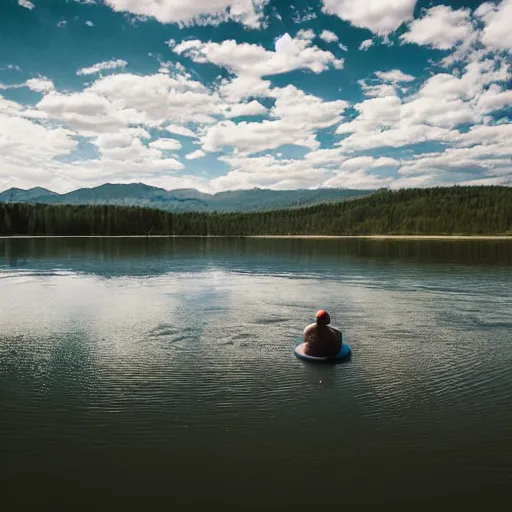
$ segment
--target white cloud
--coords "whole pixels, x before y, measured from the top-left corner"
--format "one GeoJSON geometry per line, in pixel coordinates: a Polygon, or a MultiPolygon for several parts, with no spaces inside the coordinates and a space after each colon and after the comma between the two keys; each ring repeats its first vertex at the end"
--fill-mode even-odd
{"type": "Polygon", "coordinates": [[[185,156],[186,159],[188,160],[192,160],[202,158],[206,155],[202,150],[197,150],[193,152],[186,155],[185,156]]]}
{"type": "Polygon", "coordinates": [[[341,163],[347,159],[348,157],[342,149],[338,147],[323,149],[318,149],[310,152],[305,155],[304,159],[309,167],[313,167],[311,166],[318,167],[317,166],[329,168],[334,166],[338,167],[341,163]]]}
{"type": "Polygon", "coordinates": [[[326,42],[330,43],[337,42],[339,41],[338,37],[334,32],[327,30],[323,30],[319,37],[326,42]]]}
{"type": "Polygon", "coordinates": [[[284,189],[317,187],[333,174],[323,169],[315,169],[302,160],[294,159],[278,159],[270,155],[255,157],[233,156],[224,156],[219,158],[232,168],[226,175],[210,180],[211,187],[215,190],[238,189],[248,189],[256,187],[261,187],[275,189],[284,189]]]}
{"type": "Polygon", "coordinates": [[[170,64],[168,63],[161,63],[160,67],[158,70],[159,73],[168,74],[170,74],[170,64]]]}
{"type": "Polygon", "coordinates": [[[495,3],[491,2],[484,2],[474,11],[474,15],[478,17],[483,17],[487,14],[495,9],[496,5],[495,3]]]}
{"type": "Polygon", "coordinates": [[[180,142],[169,139],[158,139],[147,146],[140,140],[151,138],[150,133],[140,128],[128,128],[115,133],[102,134],[92,141],[98,148],[101,154],[101,159],[85,162],[88,168],[92,170],[97,167],[106,168],[110,167],[108,173],[123,176],[123,172],[135,172],[145,176],[150,177],[163,171],[168,172],[180,171],[184,168],[183,164],[174,158],[165,157],[162,151],[171,151],[181,148],[180,142]]]}
{"type": "Polygon", "coordinates": [[[406,74],[401,71],[397,69],[384,72],[380,71],[375,72],[375,75],[380,79],[386,82],[393,82],[391,83],[400,82],[409,82],[414,80],[415,78],[411,75],[406,74]]]}
{"type": "Polygon", "coordinates": [[[421,93],[419,96],[403,104],[401,110],[401,117],[402,123],[409,123],[417,125],[426,124],[430,126],[445,128],[454,128],[465,123],[471,123],[480,121],[479,116],[475,113],[470,105],[458,98],[441,98],[437,95],[433,97],[421,93]]]}
{"type": "Polygon", "coordinates": [[[245,43],[238,43],[233,40],[225,40],[221,43],[210,42],[206,43],[196,40],[185,41],[171,48],[177,54],[187,56],[197,63],[211,63],[227,69],[238,75],[260,77],[266,75],[274,75],[300,69],[308,69],[317,74],[332,67],[340,70],[343,66],[343,59],[338,59],[330,52],[322,50],[315,46],[311,46],[311,38],[302,36],[294,38],[285,52],[277,52],[269,51],[258,45],[245,43]]]}
{"type": "Polygon", "coordinates": [[[369,169],[373,169],[383,167],[394,167],[398,166],[400,162],[392,158],[386,157],[375,158],[370,156],[362,156],[358,157],[355,157],[344,161],[339,167],[344,170],[369,169]]]}
{"type": "Polygon", "coordinates": [[[365,40],[360,44],[359,49],[361,51],[366,51],[371,47],[372,47],[374,43],[372,39],[369,39],[365,40]]]}
{"type": "MultiPolygon", "coordinates": [[[[78,144],[75,132],[61,128],[52,128],[24,117],[32,113],[16,102],[6,100],[0,96],[0,182],[7,188],[14,186],[25,188],[37,185],[44,186],[57,191],[66,191],[82,186],[94,186],[108,181],[125,182],[142,181],[169,185],[187,182],[207,189],[207,185],[204,180],[194,177],[185,177],[172,179],[162,174],[182,170],[183,164],[173,158],[165,158],[159,149],[145,146],[140,139],[146,139],[151,136],[146,130],[139,128],[119,128],[113,132],[100,134],[96,130],[90,132],[98,134],[90,141],[98,147],[100,158],[73,160],[72,155],[78,144]],[[66,157],[67,161],[63,161],[54,157],[66,157]]],[[[92,107],[92,115],[101,119],[104,113],[102,105],[93,103],[98,100],[90,97],[83,98],[78,92],[73,95],[64,95],[53,92],[43,98],[52,114],[62,114],[62,107],[72,107],[75,113],[86,114],[92,107]],[[63,98],[68,104],[61,105],[63,98]]]]}
{"type": "MultiPolygon", "coordinates": [[[[235,125],[218,123],[209,131],[204,125],[215,123],[222,116],[231,117],[266,114],[268,110],[256,100],[246,103],[226,102],[215,92],[210,91],[200,83],[181,76],[172,77],[161,74],[140,76],[123,73],[99,78],[81,93],[63,94],[52,92],[44,97],[37,106],[39,112],[45,113],[49,118],[63,122],[66,126],[86,137],[92,137],[124,130],[133,124],[149,127],[164,128],[179,135],[198,137],[193,131],[182,125],[191,122],[203,125],[200,131],[203,135],[202,141],[208,151],[214,151],[225,145],[244,151],[252,150],[256,147],[274,146],[278,140],[288,143],[305,143],[311,146],[317,144],[313,131],[316,127],[329,126],[341,120],[340,114],[347,105],[344,101],[324,102],[292,87],[272,91],[276,101],[271,113],[273,118],[286,118],[286,121],[268,121],[268,125],[261,126],[257,123],[235,125]],[[238,136],[224,138],[234,126],[238,136]],[[274,127],[287,135],[275,137],[274,127]],[[251,141],[253,129],[260,135],[251,141]],[[269,126],[271,129],[268,138],[264,133],[269,126]],[[175,123],[166,125],[171,118],[175,123]],[[298,135],[298,130],[305,132],[298,135]]],[[[159,140],[149,144],[152,149],[177,149],[179,143],[159,140]]],[[[135,143],[132,153],[141,148],[135,143]]]]}
{"type": "MultiPolygon", "coordinates": [[[[399,170],[399,174],[405,176],[422,176],[429,175],[432,179],[431,184],[439,182],[477,184],[492,180],[495,184],[511,182],[512,174],[512,166],[511,162],[512,150],[508,144],[503,141],[504,137],[510,137],[510,130],[505,125],[492,130],[494,135],[501,131],[501,140],[496,139],[490,143],[472,145],[472,147],[452,147],[440,152],[419,155],[413,159],[405,162],[399,170]]],[[[481,133],[475,138],[470,139],[474,142],[480,139],[481,133]]]]}
{"type": "Polygon", "coordinates": [[[424,124],[416,124],[408,125],[403,123],[385,131],[369,132],[365,135],[360,132],[355,132],[340,143],[340,147],[347,151],[362,151],[380,148],[399,148],[414,144],[418,144],[428,142],[452,142],[456,140],[458,132],[445,128],[435,127],[424,124]]]}
{"type": "Polygon", "coordinates": [[[349,51],[347,46],[341,43],[340,44],[339,42],[338,47],[341,49],[346,52],[348,52],[349,51]]]}
{"type": "Polygon", "coordinates": [[[138,0],[105,0],[106,4],[116,11],[127,12],[136,15],[152,17],[163,23],[174,23],[188,25],[193,23],[206,24],[215,24],[229,19],[239,21],[252,28],[260,28],[262,11],[268,0],[146,0],[142,2],[138,0]]]}
{"type": "Polygon", "coordinates": [[[401,100],[397,96],[391,95],[391,96],[371,98],[353,106],[359,112],[359,116],[355,120],[341,124],[335,132],[339,134],[356,133],[362,132],[367,133],[388,129],[394,126],[399,122],[400,118],[401,100]]]}
{"type": "Polygon", "coordinates": [[[417,94],[404,100],[393,94],[385,96],[368,99],[354,106],[359,113],[358,117],[351,121],[338,126],[336,133],[349,136],[339,142],[339,146],[346,151],[359,151],[382,147],[400,147],[412,144],[431,141],[454,141],[459,133],[451,129],[457,124],[473,117],[471,109],[465,106],[460,99],[451,97],[441,98],[430,97],[422,90],[417,94]]]}
{"type": "Polygon", "coordinates": [[[506,107],[512,106],[512,90],[502,90],[502,88],[496,84],[493,84],[478,97],[476,108],[480,113],[488,113],[500,110],[506,107]]]}
{"type": "Polygon", "coordinates": [[[312,41],[315,37],[315,33],[314,30],[310,29],[300,29],[297,33],[296,35],[296,39],[312,41]]]}
{"type": "MultiPolygon", "coordinates": [[[[184,78],[190,79],[192,75],[186,71],[186,69],[180,62],[166,61],[162,61],[158,59],[160,66],[158,72],[175,76],[180,76],[184,78]]],[[[150,53],[149,56],[153,56],[150,53]]]]}
{"type": "Polygon", "coordinates": [[[85,23],[86,25],[90,27],[94,27],[94,23],[92,21],[88,20],[85,23]]]}
{"type": "Polygon", "coordinates": [[[77,144],[73,132],[59,128],[49,128],[24,117],[25,109],[18,103],[6,100],[0,96],[0,182],[6,186],[13,186],[21,177],[31,183],[44,183],[53,177],[53,170],[58,164],[54,157],[67,156],[76,148],[77,144]]]}
{"type": "Polygon", "coordinates": [[[224,113],[225,117],[230,118],[245,116],[251,116],[264,115],[267,113],[267,109],[257,101],[255,100],[248,103],[242,103],[228,106],[224,113]]]}
{"type": "Polygon", "coordinates": [[[474,52],[470,58],[464,69],[464,73],[459,78],[445,74],[436,75],[428,80],[425,86],[431,87],[431,94],[434,94],[434,90],[437,86],[441,86],[435,77],[443,77],[444,86],[442,86],[445,91],[454,94],[458,94],[468,99],[474,98],[481,94],[486,87],[494,82],[506,83],[512,77],[510,63],[508,59],[497,55],[491,58],[486,58],[486,52],[474,52]]]}
{"type": "Polygon", "coordinates": [[[23,86],[22,84],[18,84],[8,85],[0,83],[0,90],[6,90],[15,88],[19,88],[23,86]]]}
{"type": "Polygon", "coordinates": [[[175,124],[180,125],[192,122],[209,124],[215,122],[214,116],[223,114],[219,102],[219,98],[213,94],[201,83],[182,76],[173,77],[159,73],[152,75],[141,76],[127,73],[106,76],[95,81],[88,90],[107,99],[119,110],[129,117],[131,123],[143,124],[155,127],[160,126],[170,120],[175,124]]]}
{"type": "Polygon", "coordinates": [[[384,168],[397,170],[399,166],[400,162],[392,158],[386,157],[375,158],[370,156],[362,156],[346,159],[336,165],[334,176],[328,179],[322,186],[327,187],[340,187],[356,189],[372,189],[389,186],[393,180],[391,177],[383,177],[368,171],[373,171],[384,168]]]}
{"type": "Polygon", "coordinates": [[[269,113],[272,120],[265,120],[261,122],[243,122],[236,124],[230,121],[223,121],[209,128],[203,135],[201,139],[204,151],[217,151],[230,147],[244,155],[249,155],[261,151],[275,149],[284,144],[291,144],[308,147],[313,149],[320,146],[315,133],[317,129],[329,127],[341,121],[343,112],[349,104],[342,100],[327,102],[315,96],[307,94],[293,86],[282,88],[269,89],[266,95],[275,99],[275,103],[269,113]]]}
{"type": "Polygon", "coordinates": [[[61,21],[57,22],[57,27],[59,28],[63,28],[67,25],[67,21],[65,20],[59,20],[61,21]]]}
{"type": "Polygon", "coordinates": [[[398,29],[401,24],[412,19],[415,6],[417,0],[322,0],[323,4],[323,11],[328,14],[333,14],[359,28],[366,28],[377,34],[384,36],[388,35],[398,29]]]}
{"type": "Polygon", "coordinates": [[[236,124],[231,121],[222,121],[208,129],[201,138],[203,149],[210,152],[222,150],[227,147],[234,147],[243,154],[250,154],[266,150],[275,149],[285,144],[293,144],[313,148],[318,147],[318,142],[314,134],[303,130],[299,130],[294,126],[281,120],[270,121],[265,120],[261,122],[241,122],[236,124]]]}
{"type": "Polygon", "coordinates": [[[55,89],[53,82],[49,79],[45,77],[36,78],[30,79],[25,82],[25,85],[30,89],[37,92],[47,93],[55,89]]]}
{"type": "Polygon", "coordinates": [[[338,125],[336,132],[347,137],[339,142],[339,147],[346,152],[360,151],[385,147],[401,147],[431,141],[438,141],[449,146],[460,141],[459,125],[488,123],[493,119],[486,116],[490,113],[498,111],[510,105],[511,93],[504,87],[511,75],[508,60],[498,54],[489,59],[486,51],[477,50],[470,53],[464,68],[454,74],[440,73],[429,77],[419,89],[407,95],[398,96],[395,90],[399,82],[412,80],[412,76],[404,75],[398,70],[376,73],[377,77],[385,82],[377,85],[369,85],[364,81],[360,81],[364,94],[373,97],[353,106],[360,113],[355,119],[338,125]]]}
{"type": "Polygon", "coordinates": [[[105,133],[100,135],[93,140],[93,143],[98,146],[102,150],[108,150],[116,148],[125,148],[131,146],[134,138],[142,138],[146,139],[151,137],[150,133],[142,129],[138,129],[125,129],[112,133],[105,133]]]}
{"type": "Polygon", "coordinates": [[[415,95],[408,98],[401,107],[401,121],[416,124],[426,123],[431,126],[446,128],[453,128],[464,123],[480,122],[481,118],[474,108],[473,104],[466,100],[472,98],[478,89],[474,89],[465,74],[461,79],[442,73],[428,79],[415,95]]]}
{"type": "Polygon", "coordinates": [[[122,112],[118,112],[114,105],[106,98],[90,92],[67,94],[61,94],[56,92],[52,92],[44,97],[37,105],[38,110],[46,113],[49,117],[63,122],[70,128],[85,136],[93,136],[99,133],[110,132],[118,130],[127,127],[128,123],[127,119],[122,117],[122,112]]]}
{"type": "Polygon", "coordinates": [[[165,127],[166,130],[174,134],[188,137],[197,138],[197,134],[195,133],[191,130],[185,127],[177,125],[170,124],[165,127]]]}
{"type": "Polygon", "coordinates": [[[308,8],[301,11],[295,9],[295,8],[292,4],[292,10],[296,10],[292,16],[292,21],[297,24],[307,22],[316,19],[318,15],[314,8],[310,6],[308,8]]]}
{"type": "Polygon", "coordinates": [[[31,1],[27,0],[18,0],[18,5],[20,5],[20,6],[28,9],[31,10],[35,8],[35,6],[31,1]]]}
{"type": "Polygon", "coordinates": [[[501,176],[490,178],[474,179],[457,183],[457,185],[464,186],[469,186],[492,185],[502,185],[509,186],[512,184],[512,180],[510,176],[510,169],[507,174],[503,176],[501,176]]]}
{"type": "Polygon", "coordinates": [[[16,116],[0,113],[0,146],[2,155],[2,159],[6,159],[13,161],[23,161],[25,156],[30,160],[34,160],[38,157],[42,158],[42,163],[46,163],[46,160],[62,155],[68,154],[76,147],[77,143],[73,138],[73,132],[62,129],[49,129],[41,125],[26,119],[16,116]]]}
{"type": "Polygon", "coordinates": [[[369,84],[364,80],[358,81],[365,96],[373,97],[377,97],[396,96],[396,83],[385,83],[369,84]]]}
{"type": "Polygon", "coordinates": [[[38,92],[47,93],[55,90],[55,86],[51,80],[45,77],[40,77],[29,79],[23,83],[13,84],[7,85],[0,83],[0,90],[17,89],[21,88],[26,87],[33,91],[38,92]]]}
{"type": "Polygon", "coordinates": [[[469,93],[467,84],[462,79],[448,73],[440,73],[432,76],[424,82],[420,90],[421,94],[427,96],[435,98],[439,97],[440,98],[446,97],[461,98],[467,99],[469,93]]]}
{"type": "Polygon", "coordinates": [[[505,145],[510,153],[512,149],[509,142],[512,138],[512,123],[496,125],[480,125],[471,127],[469,131],[459,135],[456,142],[460,145],[472,146],[477,144],[488,145],[505,145]]]}
{"type": "Polygon", "coordinates": [[[492,2],[485,2],[482,4],[480,4],[473,14],[477,17],[480,18],[484,16],[489,12],[493,10],[496,6],[497,5],[492,2]]]}
{"type": "Polygon", "coordinates": [[[447,50],[452,48],[457,44],[470,37],[473,31],[473,27],[470,18],[470,9],[464,9],[454,10],[450,7],[445,5],[439,5],[431,8],[427,11],[424,17],[415,20],[410,24],[409,31],[400,36],[402,41],[435,48],[443,50],[447,50]]]}
{"type": "MultiPolygon", "coordinates": [[[[210,183],[213,189],[217,190],[232,189],[248,189],[256,187],[261,187],[279,190],[282,189],[332,187],[346,187],[360,189],[376,188],[390,184],[393,180],[389,177],[384,178],[375,174],[368,174],[368,170],[389,167],[396,167],[399,163],[392,159],[377,159],[370,157],[364,157],[359,162],[355,159],[343,169],[339,162],[345,159],[336,154],[338,161],[335,166],[330,169],[326,168],[323,160],[275,158],[272,154],[255,157],[225,156],[220,159],[231,167],[227,175],[213,179],[210,183]]],[[[309,154],[318,154],[324,150],[319,150],[309,154]]],[[[336,156],[332,155],[332,164],[336,156]]]]}
{"type": "Polygon", "coordinates": [[[307,94],[294,86],[290,85],[284,88],[277,88],[272,90],[270,94],[276,98],[275,104],[270,113],[272,117],[279,118],[294,127],[296,131],[303,130],[313,133],[316,129],[329,127],[341,121],[343,111],[349,106],[348,102],[341,100],[337,100],[329,102],[325,102],[321,98],[307,94]]]}
{"type": "Polygon", "coordinates": [[[94,74],[98,73],[102,71],[111,70],[127,66],[128,62],[124,60],[120,59],[111,59],[113,60],[97,63],[90,67],[84,68],[79,69],[76,73],[78,75],[87,75],[94,74]]]}
{"type": "Polygon", "coordinates": [[[266,97],[270,96],[271,81],[263,80],[258,77],[245,75],[229,80],[223,80],[219,86],[219,93],[224,100],[230,103],[237,103],[251,97],[266,97]]]}
{"type": "MultiPolygon", "coordinates": [[[[144,145],[139,138],[133,138],[133,136],[128,144],[104,146],[101,149],[102,156],[107,160],[119,162],[118,161],[141,163],[151,163],[160,159],[162,155],[160,151],[155,148],[150,148],[144,145]]],[[[173,163],[171,167],[173,169],[179,169],[180,167],[175,168],[173,163]]]]}
{"type": "Polygon", "coordinates": [[[0,96],[0,113],[14,115],[19,115],[20,112],[23,111],[23,107],[19,104],[13,101],[12,101],[5,99],[1,94],[0,96]]]}
{"type": "Polygon", "coordinates": [[[391,177],[384,177],[367,173],[365,169],[356,169],[358,170],[346,171],[340,171],[333,177],[326,181],[323,185],[324,187],[341,188],[347,188],[359,190],[370,190],[387,187],[392,184],[393,180],[391,177]]]}
{"type": "Polygon", "coordinates": [[[489,3],[482,4],[478,10],[485,24],[482,36],[482,42],[490,48],[497,50],[501,50],[505,49],[512,50],[512,32],[510,28],[510,23],[512,19],[512,0],[503,0],[498,5],[489,3]]]}
{"type": "Polygon", "coordinates": [[[175,139],[165,138],[161,138],[156,140],[149,143],[149,147],[164,151],[175,151],[181,149],[182,145],[179,141],[175,139]]]}

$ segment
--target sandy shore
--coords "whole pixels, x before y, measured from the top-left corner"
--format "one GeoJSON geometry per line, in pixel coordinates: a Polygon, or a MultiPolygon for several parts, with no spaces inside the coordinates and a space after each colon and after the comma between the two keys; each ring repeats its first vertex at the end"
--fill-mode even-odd
{"type": "Polygon", "coordinates": [[[17,236],[0,236],[0,239],[24,239],[77,238],[242,238],[265,239],[304,239],[327,240],[360,239],[385,240],[472,240],[512,240],[512,235],[492,235],[488,236],[482,235],[346,235],[342,236],[330,235],[236,235],[229,236],[227,235],[152,235],[148,237],[145,235],[129,235],[107,236],[98,235],[90,236],[59,236],[55,235],[39,236],[32,236],[21,235],[17,236]]]}

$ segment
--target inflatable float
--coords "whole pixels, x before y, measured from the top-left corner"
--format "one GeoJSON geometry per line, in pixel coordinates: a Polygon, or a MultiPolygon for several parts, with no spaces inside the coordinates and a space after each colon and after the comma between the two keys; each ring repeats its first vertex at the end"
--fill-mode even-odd
{"type": "Polygon", "coordinates": [[[338,363],[346,361],[351,358],[351,349],[349,345],[344,342],[340,351],[336,356],[332,357],[315,357],[305,354],[306,343],[302,343],[295,348],[295,356],[300,359],[305,361],[323,363],[338,363]]]}

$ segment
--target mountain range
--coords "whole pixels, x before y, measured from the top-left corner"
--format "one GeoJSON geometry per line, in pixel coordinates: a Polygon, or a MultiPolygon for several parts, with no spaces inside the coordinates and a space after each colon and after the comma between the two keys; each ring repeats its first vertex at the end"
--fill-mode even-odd
{"type": "Polygon", "coordinates": [[[228,191],[212,194],[206,194],[194,189],[167,190],[146,185],[142,183],[122,184],[107,184],[92,188],[83,188],[64,194],[59,194],[40,187],[25,190],[17,188],[12,188],[0,193],[0,202],[14,202],[56,204],[96,204],[151,207],[173,212],[252,211],[301,207],[324,203],[341,201],[370,194],[374,190],[332,189],[319,189],[277,190],[259,189],[228,191]]]}

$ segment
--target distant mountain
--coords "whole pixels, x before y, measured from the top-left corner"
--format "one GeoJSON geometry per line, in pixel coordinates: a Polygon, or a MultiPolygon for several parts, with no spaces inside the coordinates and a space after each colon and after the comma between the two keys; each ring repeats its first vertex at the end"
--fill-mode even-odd
{"type": "Polygon", "coordinates": [[[300,207],[343,200],[370,194],[374,190],[328,189],[306,190],[273,190],[259,189],[228,191],[215,194],[206,194],[193,189],[180,189],[168,191],[164,189],[150,186],[141,183],[125,184],[112,184],[108,183],[94,188],[83,188],[64,194],[60,194],[38,187],[27,190],[12,188],[0,193],[0,202],[22,202],[52,204],[97,204],[131,206],[143,206],[176,212],[205,211],[253,211],[300,207]]]}
{"type": "Polygon", "coordinates": [[[54,192],[40,187],[36,187],[26,190],[16,188],[12,188],[0,193],[0,202],[36,202],[40,198],[46,198],[59,195],[54,192]]]}

